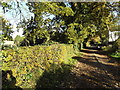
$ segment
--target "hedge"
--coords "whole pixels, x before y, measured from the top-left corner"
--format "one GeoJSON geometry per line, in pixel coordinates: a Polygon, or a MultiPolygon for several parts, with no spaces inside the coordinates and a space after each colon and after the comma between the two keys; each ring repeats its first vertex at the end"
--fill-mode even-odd
{"type": "Polygon", "coordinates": [[[58,66],[62,64],[60,63],[64,63],[68,64],[69,62],[69,58],[74,54],[73,51],[73,45],[56,44],[55,45],[45,46],[39,46],[41,45],[26,47],[20,47],[17,49],[3,50],[2,53],[2,58],[3,60],[1,64],[2,64],[2,68],[1,69],[5,71],[7,70],[11,70],[13,74],[13,75],[16,79],[16,86],[18,86],[22,88],[34,88],[36,84],[36,80],[41,76],[44,71],[49,69],[51,66],[52,65],[56,65],[58,66]]]}
{"type": "Polygon", "coordinates": [[[114,47],[116,51],[120,52],[120,38],[118,39],[117,39],[113,46],[114,47]]]}

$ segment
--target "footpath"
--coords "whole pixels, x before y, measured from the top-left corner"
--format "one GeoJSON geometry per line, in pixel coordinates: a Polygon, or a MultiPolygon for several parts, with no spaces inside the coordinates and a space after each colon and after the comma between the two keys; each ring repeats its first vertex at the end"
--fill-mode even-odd
{"type": "Polygon", "coordinates": [[[77,59],[78,61],[78,62],[74,67],[72,70],[72,74],[70,76],[72,80],[71,80],[73,84],[71,84],[71,88],[114,88],[116,90],[116,89],[120,89],[120,64],[116,62],[116,60],[107,56],[108,55],[103,54],[103,52],[99,50],[88,49],[84,49],[82,50],[83,56],[81,57],[77,56],[73,57],[73,59],[77,59]],[[73,79],[72,77],[73,75],[73,79]]]}

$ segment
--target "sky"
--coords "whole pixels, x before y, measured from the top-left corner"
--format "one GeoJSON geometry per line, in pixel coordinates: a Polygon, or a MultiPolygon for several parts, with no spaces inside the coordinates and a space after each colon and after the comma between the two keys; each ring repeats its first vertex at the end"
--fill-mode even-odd
{"type": "MultiPolygon", "coordinates": [[[[12,34],[11,34],[14,39],[17,35],[18,35],[22,36],[23,30],[21,27],[19,30],[16,28],[18,23],[20,22],[20,16],[19,11],[17,7],[16,4],[18,3],[14,2],[13,3],[12,1],[8,3],[12,5],[12,9],[10,10],[4,14],[1,5],[0,8],[0,16],[2,16],[12,24],[13,29],[11,29],[15,32],[12,34]]],[[[28,7],[25,2],[21,2],[20,8],[19,9],[20,9],[23,16],[22,18],[21,16],[21,21],[23,18],[23,17],[27,19],[30,19],[31,16],[34,16],[34,14],[30,12],[29,11],[28,7]]]]}

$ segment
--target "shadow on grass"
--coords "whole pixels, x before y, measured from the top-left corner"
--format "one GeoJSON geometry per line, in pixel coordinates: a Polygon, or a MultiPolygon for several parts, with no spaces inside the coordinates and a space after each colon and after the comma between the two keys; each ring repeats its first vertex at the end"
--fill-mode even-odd
{"type": "Polygon", "coordinates": [[[57,66],[53,65],[49,68],[49,70],[44,71],[43,75],[38,79],[36,87],[36,90],[39,90],[39,88],[53,88],[57,87],[62,88],[68,87],[70,82],[69,83],[69,78],[68,78],[70,74],[71,67],[67,65],[62,64],[61,66],[57,66]]]}
{"type": "Polygon", "coordinates": [[[12,71],[11,70],[3,71],[2,69],[2,90],[15,90],[13,89],[18,90],[23,90],[23,89],[15,85],[16,83],[16,78],[12,75],[12,71]]]}

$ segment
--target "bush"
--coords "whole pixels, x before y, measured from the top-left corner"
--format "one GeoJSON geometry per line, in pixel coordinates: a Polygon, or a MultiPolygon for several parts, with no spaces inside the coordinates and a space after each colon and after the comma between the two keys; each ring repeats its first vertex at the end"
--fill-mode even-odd
{"type": "Polygon", "coordinates": [[[102,49],[103,51],[111,53],[110,52],[112,53],[114,50],[112,47],[113,46],[103,46],[102,49]]]}
{"type": "Polygon", "coordinates": [[[120,60],[120,52],[119,52],[115,51],[117,52],[111,54],[111,56],[115,58],[119,58],[120,60]]]}
{"type": "Polygon", "coordinates": [[[117,39],[113,46],[115,50],[116,51],[120,52],[120,38],[118,39],[117,39]]]}
{"type": "Polygon", "coordinates": [[[17,48],[17,46],[13,46],[7,45],[2,45],[1,48],[2,50],[6,50],[13,49],[17,48]]]}
{"type": "Polygon", "coordinates": [[[21,87],[22,88],[34,88],[36,84],[36,80],[40,77],[45,70],[50,70],[48,69],[52,66],[50,65],[55,65],[60,66],[62,63],[71,64],[71,61],[73,64],[73,61],[69,58],[74,54],[73,51],[73,45],[69,45],[57,44],[58,45],[44,46],[39,46],[39,45],[28,47],[20,47],[17,49],[2,50],[2,56],[3,62],[1,63],[2,65],[2,70],[6,71],[7,70],[11,70],[13,74],[13,75],[16,79],[16,85],[21,87]]]}

